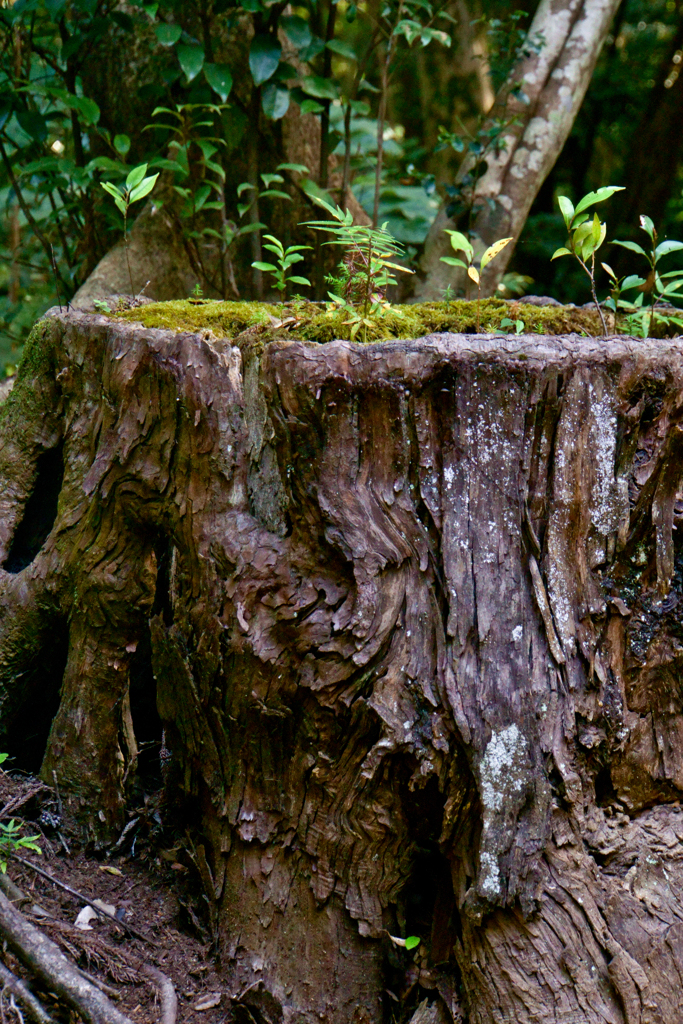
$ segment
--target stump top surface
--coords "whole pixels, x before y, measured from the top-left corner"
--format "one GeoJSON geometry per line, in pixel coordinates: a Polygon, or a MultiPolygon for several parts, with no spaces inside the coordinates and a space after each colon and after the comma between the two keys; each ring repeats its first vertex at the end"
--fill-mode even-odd
{"type": "Polygon", "coordinates": [[[630,368],[643,372],[660,372],[683,376],[683,345],[680,339],[640,339],[626,336],[584,337],[576,334],[555,336],[532,334],[521,335],[433,333],[413,339],[383,340],[367,343],[338,339],[322,343],[292,338],[262,339],[251,337],[246,345],[238,340],[218,336],[210,330],[191,332],[147,327],[141,322],[72,310],[65,314],[54,307],[45,315],[77,330],[105,330],[115,344],[121,344],[127,336],[145,340],[155,348],[193,339],[218,354],[225,353],[228,346],[246,351],[255,349],[282,374],[286,366],[289,379],[315,383],[322,379],[339,378],[343,380],[386,381],[399,378],[406,383],[428,379],[446,365],[465,364],[496,364],[515,370],[563,369],[573,366],[613,366],[621,372],[630,368]]]}

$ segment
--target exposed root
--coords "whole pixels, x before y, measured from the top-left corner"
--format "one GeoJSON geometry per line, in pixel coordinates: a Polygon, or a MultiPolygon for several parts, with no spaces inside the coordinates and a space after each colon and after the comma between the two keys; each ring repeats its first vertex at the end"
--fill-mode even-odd
{"type": "Polygon", "coordinates": [[[125,1016],[94,986],[84,978],[79,970],[65,957],[56,944],[27,921],[20,912],[16,910],[4,894],[0,892],[0,935],[23,964],[90,1024],[132,1024],[129,1018],[125,1016]]]}
{"type": "Polygon", "coordinates": [[[3,987],[2,992],[9,991],[23,1008],[29,1018],[37,1024],[54,1024],[54,1020],[46,1011],[39,1001],[27,988],[22,981],[13,974],[4,964],[0,961],[0,981],[3,987]]]}
{"type": "Polygon", "coordinates": [[[157,969],[149,965],[144,965],[140,970],[154,981],[159,993],[161,1005],[161,1014],[159,1024],[176,1024],[178,1003],[177,998],[173,984],[167,976],[157,969]]]}

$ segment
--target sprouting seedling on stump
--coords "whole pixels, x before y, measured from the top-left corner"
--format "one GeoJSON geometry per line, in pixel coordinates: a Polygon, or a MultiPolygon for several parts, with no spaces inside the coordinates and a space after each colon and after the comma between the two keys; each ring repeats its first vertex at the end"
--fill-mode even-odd
{"type": "Polygon", "coordinates": [[[282,242],[274,236],[268,234],[263,237],[269,242],[263,246],[275,255],[277,260],[277,265],[260,261],[255,261],[250,265],[255,269],[272,274],[275,279],[274,286],[280,293],[281,300],[284,300],[288,283],[310,286],[310,281],[303,276],[293,275],[288,276],[287,272],[290,267],[304,259],[300,251],[311,249],[311,246],[301,245],[289,246],[286,250],[282,242]]]}
{"type": "Polygon", "coordinates": [[[479,271],[475,266],[475,257],[473,245],[462,232],[446,229],[446,233],[450,236],[452,248],[457,252],[462,252],[465,257],[465,261],[459,258],[449,256],[441,257],[441,261],[451,266],[461,267],[466,269],[468,277],[477,285],[476,326],[476,332],[480,333],[480,307],[481,285],[481,274],[485,268],[502,250],[508,243],[512,241],[512,237],[496,240],[482,255],[479,271]]]}
{"type": "Polygon", "coordinates": [[[132,169],[126,179],[124,186],[119,187],[109,182],[102,182],[101,187],[112,196],[117,207],[123,215],[124,223],[124,244],[131,288],[131,294],[135,294],[130,264],[127,231],[128,212],[130,205],[144,198],[151,192],[158,178],[158,173],[148,177],[145,176],[149,165],[145,163],[132,169]]]}
{"type": "Polygon", "coordinates": [[[312,199],[329,214],[332,220],[305,222],[304,226],[333,234],[333,240],[329,244],[339,243],[344,252],[337,286],[344,294],[328,293],[334,305],[342,307],[349,315],[350,334],[352,339],[361,331],[363,343],[367,341],[367,328],[373,324],[373,318],[379,317],[390,307],[384,296],[386,288],[397,283],[391,272],[414,273],[410,269],[396,263],[404,254],[401,244],[388,232],[386,223],[379,228],[355,224],[351,213],[331,205],[317,195],[312,199]]]}
{"type": "Polygon", "coordinates": [[[553,260],[564,255],[574,255],[590,280],[591,292],[603,329],[603,334],[607,336],[607,328],[602,309],[598,301],[595,286],[595,254],[606,238],[606,224],[600,222],[598,216],[594,213],[592,221],[587,211],[589,207],[608,199],[615,193],[624,189],[619,186],[606,186],[588,194],[582,198],[575,208],[570,200],[564,196],[558,196],[558,202],[569,236],[567,246],[558,248],[550,259],[553,260]]]}
{"type": "Polygon", "coordinates": [[[639,326],[643,337],[647,337],[654,323],[683,327],[683,320],[657,308],[663,303],[674,303],[682,298],[680,293],[683,288],[683,270],[679,269],[662,274],[659,265],[662,258],[670,253],[683,251],[683,242],[671,238],[658,243],[658,235],[651,217],[642,214],[639,227],[649,236],[650,244],[647,249],[632,241],[615,240],[613,244],[643,256],[649,264],[649,271],[646,277],[631,274],[620,282],[610,267],[603,263],[603,267],[612,280],[613,287],[612,304],[614,308],[620,307],[630,313],[629,320],[630,324],[639,326]],[[636,288],[639,294],[633,302],[621,300],[620,292],[636,288]],[[648,294],[650,302],[649,309],[645,311],[644,302],[648,294]]]}

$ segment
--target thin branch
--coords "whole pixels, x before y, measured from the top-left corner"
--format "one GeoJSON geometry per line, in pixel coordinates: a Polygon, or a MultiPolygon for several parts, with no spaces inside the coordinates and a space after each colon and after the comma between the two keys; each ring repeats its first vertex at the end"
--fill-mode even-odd
{"type": "MultiPolygon", "coordinates": [[[[1,138],[0,139],[0,154],[11,184],[23,213],[37,238],[43,247],[49,262],[51,263],[52,257],[52,252],[50,244],[36,222],[34,217],[26,203],[17,180],[12,166],[1,138]]],[[[67,294],[70,290],[69,286],[64,280],[61,274],[59,275],[62,284],[67,294]]]]}
{"type": "Polygon", "coordinates": [[[154,941],[115,916],[97,906],[93,906],[92,898],[72,888],[58,879],[49,872],[28,860],[14,853],[10,853],[11,858],[22,865],[31,869],[83,903],[93,908],[99,916],[110,920],[125,930],[134,937],[153,946],[159,945],[154,941]]]}

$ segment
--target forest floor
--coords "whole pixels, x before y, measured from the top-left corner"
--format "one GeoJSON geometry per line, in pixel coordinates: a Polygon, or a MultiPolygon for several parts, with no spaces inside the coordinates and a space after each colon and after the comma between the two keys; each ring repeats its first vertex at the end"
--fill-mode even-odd
{"type": "MultiPolygon", "coordinates": [[[[37,835],[42,854],[21,850],[7,861],[7,875],[26,898],[15,902],[27,920],[59,945],[62,951],[105,988],[105,993],[134,1024],[154,1024],[162,1018],[155,984],[140,970],[146,963],[166,975],[174,985],[178,1001],[177,1024],[223,1024],[228,1008],[212,949],[201,886],[192,865],[188,839],[168,846],[168,836],[161,826],[156,795],[143,795],[131,804],[125,835],[111,849],[95,853],[84,848],[78,835],[68,831],[61,818],[59,796],[34,777],[0,771],[0,821],[7,823],[12,818],[23,824],[22,836],[37,835]],[[76,925],[78,914],[99,899],[122,923],[94,918],[86,931],[76,925]],[[51,874],[53,882],[35,869],[51,874]],[[79,895],[67,892],[59,883],[79,895]]],[[[57,1024],[76,1024],[82,1019],[26,973],[14,956],[6,951],[1,954],[5,963],[38,997],[57,1024]]],[[[7,995],[0,997],[0,1011],[7,1012],[7,995]]]]}

